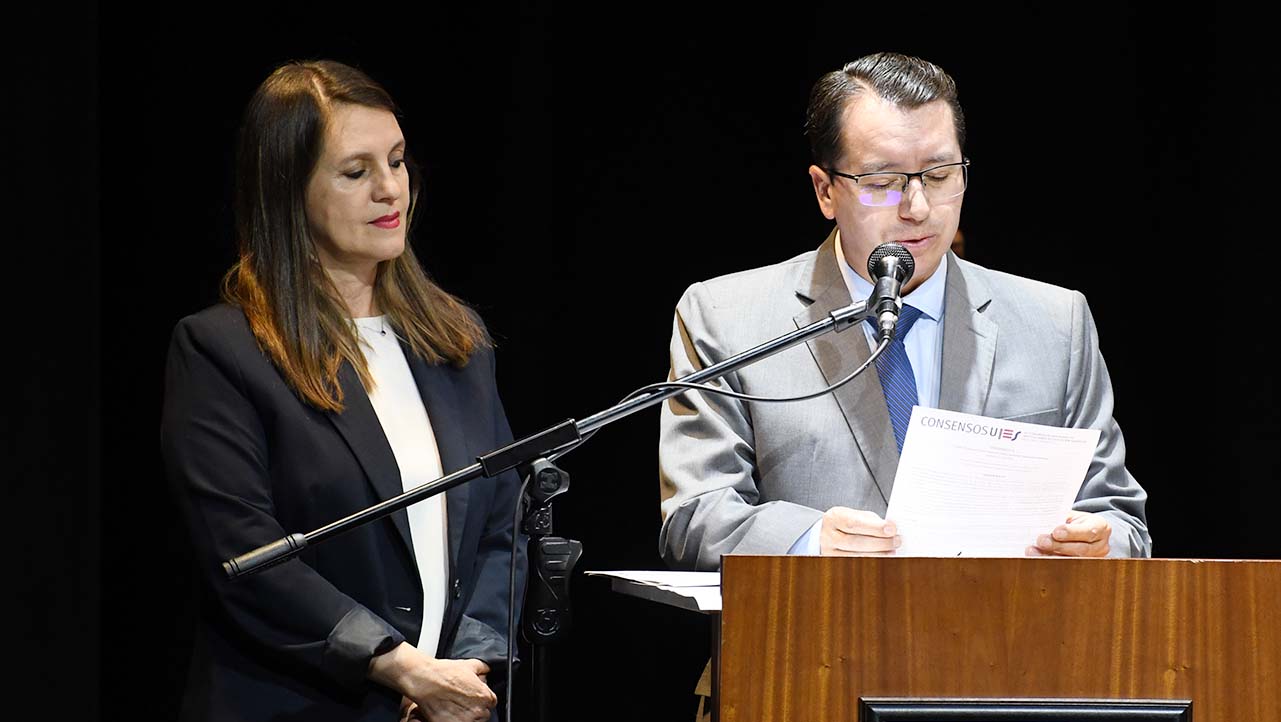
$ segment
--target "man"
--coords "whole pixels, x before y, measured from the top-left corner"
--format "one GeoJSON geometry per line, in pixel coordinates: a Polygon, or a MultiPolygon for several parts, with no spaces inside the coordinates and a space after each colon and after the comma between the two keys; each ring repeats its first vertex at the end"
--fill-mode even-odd
{"type": "MultiPolygon", "coordinates": [[[[982,268],[950,254],[968,181],[964,145],[964,120],[953,80],[937,66],[917,58],[884,52],[859,59],[821,78],[812,91],[806,127],[815,160],[809,172],[820,211],[837,226],[820,248],[779,264],[691,285],[678,304],[671,346],[672,377],[680,377],[811,322],[872,292],[866,262],[874,247],[891,240],[903,244],[915,259],[915,275],[905,287],[898,338],[874,368],[829,395],[805,402],[782,404],[744,402],[710,394],[688,393],[668,401],[662,408],[660,446],[662,505],[661,554],[675,568],[718,569],[722,554],[887,554],[901,544],[892,520],[884,519],[905,431],[903,395],[920,405],[1033,423],[1100,430],[1098,445],[1076,501],[1058,526],[1028,541],[1028,555],[1150,556],[1151,544],[1144,513],[1146,494],[1124,467],[1124,441],[1112,415],[1112,391],[1088,307],[1082,294],[982,268]]],[[[795,396],[822,388],[847,375],[870,356],[874,331],[866,324],[811,341],[725,377],[732,390],[762,396],[795,396]]]]}

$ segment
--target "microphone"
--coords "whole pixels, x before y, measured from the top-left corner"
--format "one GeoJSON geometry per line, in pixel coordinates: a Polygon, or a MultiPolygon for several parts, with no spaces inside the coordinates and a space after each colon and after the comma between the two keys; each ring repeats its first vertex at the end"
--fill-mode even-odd
{"type": "Polygon", "coordinates": [[[897,242],[887,242],[875,248],[869,258],[867,268],[869,277],[875,280],[875,287],[868,301],[868,307],[876,316],[880,340],[888,340],[894,337],[902,303],[900,295],[901,289],[913,276],[915,265],[913,257],[907,249],[897,242]]]}

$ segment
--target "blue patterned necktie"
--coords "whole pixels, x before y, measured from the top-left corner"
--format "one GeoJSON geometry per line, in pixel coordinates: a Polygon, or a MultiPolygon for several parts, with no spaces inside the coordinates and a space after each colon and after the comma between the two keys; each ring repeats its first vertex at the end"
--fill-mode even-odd
{"type": "MultiPolygon", "coordinates": [[[[914,374],[903,341],[913,325],[923,315],[920,310],[904,303],[899,317],[894,338],[875,363],[887,405],[897,447],[901,454],[913,406],[919,402],[914,374]]],[[[876,330],[876,317],[869,317],[866,321],[876,330]]]]}

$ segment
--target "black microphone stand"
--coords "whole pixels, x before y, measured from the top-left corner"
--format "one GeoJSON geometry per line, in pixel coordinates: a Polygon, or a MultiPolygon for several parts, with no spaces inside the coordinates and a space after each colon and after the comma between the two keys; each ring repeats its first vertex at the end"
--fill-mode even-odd
{"type": "MultiPolygon", "coordinates": [[[[686,393],[689,389],[674,387],[654,389],[638,395],[580,421],[569,419],[479,457],[475,463],[307,533],[295,533],[223,562],[224,571],[232,580],[290,559],[308,546],[320,543],[349,530],[359,527],[481,476],[491,478],[581,441],[584,435],[593,433],[603,427],[674,396],[686,393]]],[[[799,344],[833,331],[842,331],[866,318],[867,301],[858,301],[850,305],[830,312],[827,317],[677,380],[686,383],[702,383],[713,380],[799,344]]]]}
{"type": "MultiPolygon", "coordinates": [[[[563,636],[570,626],[568,595],[570,573],[582,550],[580,542],[551,536],[551,500],[568,489],[568,475],[546,459],[559,450],[565,452],[605,426],[691,389],[659,384],[581,421],[567,420],[479,457],[477,462],[305,534],[295,533],[223,562],[224,571],[232,580],[289,560],[309,545],[314,545],[482,476],[489,478],[518,467],[529,479],[523,528],[529,535],[532,586],[530,596],[532,611],[525,624],[534,652],[536,690],[545,702],[549,686],[543,669],[548,668],[547,645],[563,636]]],[[[679,379],[680,383],[699,384],[716,379],[782,351],[832,331],[842,331],[861,322],[868,314],[868,301],[857,301],[815,322],[679,379]]],[[[539,701],[539,719],[548,719],[546,705],[539,701]]]]}
{"type": "MultiPolygon", "coordinates": [[[[522,530],[527,534],[530,572],[523,632],[531,647],[532,666],[530,688],[534,693],[532,719],[536,722],[551,721],[551,661],[550,646],[566,637],[572,627],[572,612],[570,604],[570,580],[574,567],[582,553],[582,542],[553,535],[553,514],[551,500],[569,489],[569,474],[544,457],[529,465],[525,474],[526,491],[522,498],[523,512],[522,530]]],[[[508,694],[512,693],[509,681],[508,694]]]]}

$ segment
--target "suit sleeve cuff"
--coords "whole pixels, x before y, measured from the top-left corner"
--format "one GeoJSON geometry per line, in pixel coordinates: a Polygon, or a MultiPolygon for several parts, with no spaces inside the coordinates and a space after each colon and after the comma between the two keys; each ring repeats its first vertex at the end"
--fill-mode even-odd
{"type": "Polygon", "coordinates": [[[324,672],[346,688],[359,689],[365,682],[372,657],[388,652],[406,640],[403,634],[364,607],[357,605],[348,612],[331,631],[326,641],[321,663],[324,672]]]}
{"type": "Polygon", "coordinates": [[[1097,512],[1106,518],[1111,526],[1110,548],[1108,556],[1114,558],[1150,558],[1152,554],[1150,537],[1145,533],[1141,533],[1121,514],[1109,511],[1097,512]]]}
{"type": "Polygon", "coordinates": [[[449,658],[460,659],[480,659],[494,669],[505,662],[507,654],[506,636],[487,624],[464,614],[461,619],[457,635],[449,653],[449,658]]]}

